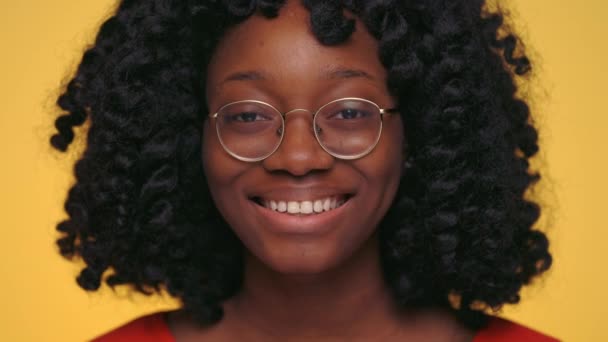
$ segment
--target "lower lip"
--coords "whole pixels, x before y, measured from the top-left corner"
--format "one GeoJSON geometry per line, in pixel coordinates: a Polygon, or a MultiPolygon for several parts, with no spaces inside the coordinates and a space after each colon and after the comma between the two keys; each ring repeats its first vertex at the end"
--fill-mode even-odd
{"type": "Polygon", "coordinates": [[[324,234],[332,230],[340,220],[345,211],[349,206],[354,197],[351,197],[339,207],[335,209],[316,214],[293,215],[279,212],[273,210],[262,206],[250,200],[248,200],[259,214],[263,222],[265,228],[279,234],[317,235],[324,234]]]}

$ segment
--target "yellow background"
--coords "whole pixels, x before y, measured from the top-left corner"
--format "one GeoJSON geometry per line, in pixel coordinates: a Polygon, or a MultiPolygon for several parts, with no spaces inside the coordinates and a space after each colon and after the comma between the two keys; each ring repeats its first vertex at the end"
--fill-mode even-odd
{"type": "MultiPolygon", "coordinates": [[[[73,280],[79,267],[60,258],[54,247],[54,223],[63,217],[62,202],[71,178],[70,158],[51,152],[46,143],[56,111],[53,102],[62,83],[77,64],[84,47],[90,43],[99,23],[113,8],[115,0],[24,0],[16,1],[0,0],[0,39],[2,50],[0,57],[0,223],[2,228],[0,240],[0,341],[83,341],[140,314],[176,305],[170,299],[150,298],[122,293],[115,294],[105,287],[100,293],[88,294],[78,289],[73,280]]],[[[537,65],[534,110],[541,128],[543,151],[541,165],[546,179],[541,189],[543,200],[552,212],[542,220],[551,238],[555,264],[549,275],[525,291],[522,304],[504,309],[506,316],[569,341],[608,341],[608,327],[603,325],[608,316],[607,286],[608,227],[605,223],[608,190],[607,131],[608,127],[607,98],[608,25],[603,18],[608,10],[608,2],[601,0],[572,1],[558,0],[519,0],[508,3],[517,16],[517,27],[521,29],[537,65]]]]}

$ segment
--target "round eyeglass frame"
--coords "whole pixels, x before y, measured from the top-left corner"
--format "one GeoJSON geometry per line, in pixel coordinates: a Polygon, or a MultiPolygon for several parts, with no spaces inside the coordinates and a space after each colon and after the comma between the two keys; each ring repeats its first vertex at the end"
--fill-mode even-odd
{"type": "Polygon", "coordinates": [[[316,140],[320,147],[327,153],[336,158],[344,160],[352,160],[361,158],[370,153],[377,145],[382,134],[383,126],[383,118],[385,114],[390,114],[399,112],[397,108],[382,108],[372,101],[366,99],[354,97],[346,97],[333,100],[318,108],[314,113],[310,110],[297,108],[283,113],[269,103],[257,100],[241,100],[228,103],[219,108],[215,113],[209,115],[210,118],[217,119],[221,111],[225,108],[232,105],[240,103],[254,103],[268,106],[278,113],[281,118],[281,137],[275,148],[267,154],[263,156],[255,158],[242,157],[230,150],[223,141],[219,129],[218,120],[215,120],[216,133],[219,141],[225,151],[234,158],[246,162],[256,162],[261,161],[269,157],[276,152],[281,145],[285,135],[285,117],[289,114],[296,111],[305,111],[313,114],[312,124],[316,140]],[[378,134],[373,144],[366,150],[356,155],[341,155],[328,150],[320,140],[319,133],[315,126],[317,114],[327,107],[335,103],[348,100],[361,101],[373,105],[378,111],[380,115],[380,126],[378,134]]]}

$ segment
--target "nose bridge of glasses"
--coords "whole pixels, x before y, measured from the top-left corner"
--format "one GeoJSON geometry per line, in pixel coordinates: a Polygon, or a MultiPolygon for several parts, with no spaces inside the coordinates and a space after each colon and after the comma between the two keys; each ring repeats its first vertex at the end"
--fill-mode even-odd
{"type": "MultiPolygon", "coordinates": [[[[289,129],[294,129],[298,131],[302,129],[307,130],[307,127],[312,133],[312,125],[313,117],[314,113],[307,109],[300,108],[296,108],[283,113],[284,123],[284,132],[290,127],[289,129]],[[300,115],[296,115],[297,112],[304,112],[300,115]]],[[[299,136],[300,134],[294,134],[299,136]]],[[[289,135],[293,135],[293,133],[289,135]]]]}
{"type": "Polygon", "coordinates": [[[303,175],[313,169],[325,169],[330,166],[333,159],[324,150],[320,145],[313,130],[313,118],[314,112],[308,109],[296,108],[283,113],[284,123],[284,127],[281,133],[281,142],[275,151],[268,159],[270,163],[279,163],[281,167],[296,175],[303,175]]]}
{"type": "Polygon", "coordinates": [[[313,112],[307,109],[300,108],[296,108],[284,113],[283,115],[286,119],[287,115],[291,114],[295,112],[301,111],[306,112],[312,115],[313,113],[313,112]]]}
{"type": "MultiPolygon", "coordinates": [[[[288,111],[282,114],[284,119],[285,129],[287,129],[287,123],[290,121],[294,121],[289,125],[292,126],[297,122],[301,121],[306,123],[305,127],[312,124],[314,113],[310,110],[301,108],[297,108],[288,111]],[[297,115],[297,112],[304,112],[300,115],[297,115]],[[300,120],[296,119],[300,116],[300,120]]],[[[297,123],[296,126],[300,126],[297,123]]]]}

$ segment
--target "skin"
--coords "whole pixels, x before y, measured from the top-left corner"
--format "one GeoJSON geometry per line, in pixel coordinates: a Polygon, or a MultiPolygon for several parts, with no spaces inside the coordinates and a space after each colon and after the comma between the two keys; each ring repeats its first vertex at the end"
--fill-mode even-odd
{"type": "MultiPolygon", "coordinates": [[[[199,328],[181,311],[169,315],[170,328],[178,341],[373,341],[377,340],[440,341],[471,341],[472,334],[459,325],[449,314],[438,310],[410,311],[397,310],[382,277],[376,228],[391,204],[401,177],[405,140],[400,115],[386,115],[381,140],[370,154],[360,159],[347,161],[334,158],[323,150],[314,137],[311,113],[298,110],[287,116],[283,143],[275,153],[263,161],[254,163],[241,162],[227,154],[219,143],[212,119],[204,122],[203,162],[211,193],[217,207],[246,248],[244,285],[238,295],[224,303],[225,316],[219,323],[204,329],[199,328]],[[323,219],[272,213],[250,200],[253,196],[271,199],[306,200],[341,194],[352,196],[345,205],[323,219]]],[[[371,100],[386,109],[395,105],[386,87],[386,71],[377,58],[378,44],[358,21],[356,31],[346,43],[332,47],[321,45],[311,33],[309,27],[309,12],[298,3],[291,0],[274,20],[254,16],[227,33],[217,47],[209,67],[206,96],[211,113],[231,101],[254,99],[268,102],[284,113],[299,107],[313,111],[329,101],[343,97],[359,97],[371,100]]]]}

